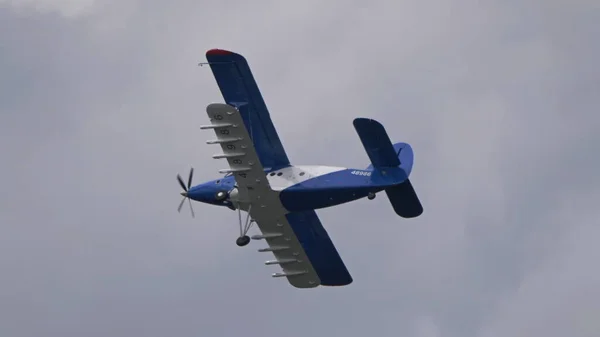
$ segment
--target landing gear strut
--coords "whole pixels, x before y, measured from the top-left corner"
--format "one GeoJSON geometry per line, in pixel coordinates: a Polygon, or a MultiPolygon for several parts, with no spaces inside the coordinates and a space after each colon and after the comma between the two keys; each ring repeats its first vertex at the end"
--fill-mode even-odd
{"type": "Polygon", "coordinates": [[[371,192],[370,191],[367,197],[370,201],[371,200],[375,199],[376,195],[375,193],[371,192]]]}
{"type": "Polygon", "coordinates": [[[242,220],[241,209],[238,205],[238,212],[240,231],[240,235],[236,240],[236,242],[237,246],[242,247],[248,245],[250,241],[250,237],[247,234],[252,225],[255,221],[250,217],[251,205],[250,205],[248,209],[248,212],[246,218],[245,224],[242,223],[242,220]]]}

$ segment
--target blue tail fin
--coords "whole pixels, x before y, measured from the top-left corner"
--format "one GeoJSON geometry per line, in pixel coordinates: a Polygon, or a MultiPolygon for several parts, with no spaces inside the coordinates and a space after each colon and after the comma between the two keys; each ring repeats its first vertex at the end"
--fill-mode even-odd
{"type": "Polygon", "coordinates": [[[370,159],[374,168],[379,169],[389,167],[398,167],[400,164],[397,154],[397,152],[394,148],[383,126],[375,120],[363,118],[358,118],[354,120],[353,124],[370,159]]]}
{"type": "Polygon", "coordinates": [[[414,159],[414,155],[412,147],[406,143],[401,142],[393,144],[395,150],[400,163],[399,167],[405,172],[407,177],[409,177],[411,173],[414,159]]]}
{"type": "Polygon", "coordinates": [[[363,118],[356,118],[353,123],[368,156],[372,163],[368,169],[380,170],[388,168],[399,168],[403,170],[406,175],[406,179],[399,183],[391,185],[385,189],[387,195],[396,213],[400,216],[406,218],[411,218],[416,217],[422,214],[423,208],[417,195],[411,183],[408,178],[412,170],[414,158],[414,154],[412,148],[409,144],[400,142],[393,145],[383,125],[374,120],[363,118]]]}
{"type": "Polygon", "coordinates": [[[403,218],[412,218],[417,217],[423,213],[423,208],[417,195],[409,179],[406,179],[403,183],[386,188],[385,191],[396,213],[403,218]]]}

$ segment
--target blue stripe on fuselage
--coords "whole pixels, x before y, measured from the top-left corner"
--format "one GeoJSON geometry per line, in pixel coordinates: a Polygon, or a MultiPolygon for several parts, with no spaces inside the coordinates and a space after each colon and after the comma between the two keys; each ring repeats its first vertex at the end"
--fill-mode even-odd
{"type": "Polygon", "coordinates": [[[365,197],[371,192],[375,193],[381,191],[387,187],[401,183],[407,179],[406,173],[401,168],[390,168],[383,171],[376,170],[371,171],[348,169],[327,174],[313,178],[286,188],[280,192],[280,199],[285,208],[291,212],[309,210],[329,207],[352,201],[365,197]],[[368,172],[369,176],[358,174],[353,174],[353,172],[368,172]]]}

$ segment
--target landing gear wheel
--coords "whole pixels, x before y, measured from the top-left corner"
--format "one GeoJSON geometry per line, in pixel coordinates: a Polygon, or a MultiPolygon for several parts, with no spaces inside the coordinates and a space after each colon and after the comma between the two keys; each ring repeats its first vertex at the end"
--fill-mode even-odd
{"type": "Polygon", "coordinates": [[[250,215],[252,207],[252,203],[248,207],[245,225],[242,222],[241,207],[237,208],[239,220],[240,229],[240,233],[238,238],[235,243],[240,247],[248,245],[251,239],[247,234],[250,228],[255,221],[251,217],[250,215]]]}
{"type": "Polygon", "coordinates": [[[241,247],[244,246],[246,246],[250,241],[250,237],[246,235],[240,237],[236,240],[236,244],[241,247]]]}
{"type": "Polygon", "coordinates": [[[367,197],[370,201],[371,200],[375,199],[376,195],[375,193],[370,192],[367,197]]]}

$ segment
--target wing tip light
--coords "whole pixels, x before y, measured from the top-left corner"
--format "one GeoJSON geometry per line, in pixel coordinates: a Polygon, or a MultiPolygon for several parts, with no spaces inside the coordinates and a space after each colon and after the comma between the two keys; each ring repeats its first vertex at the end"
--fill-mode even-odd
{"type": "Polygon", "coordinates": [[[212,56],[225,55],[229,55],[234,53],[232,52],[227,50],[221,49],[211,49],[206,52],[207,57],[208,56],[212,56]]]}

